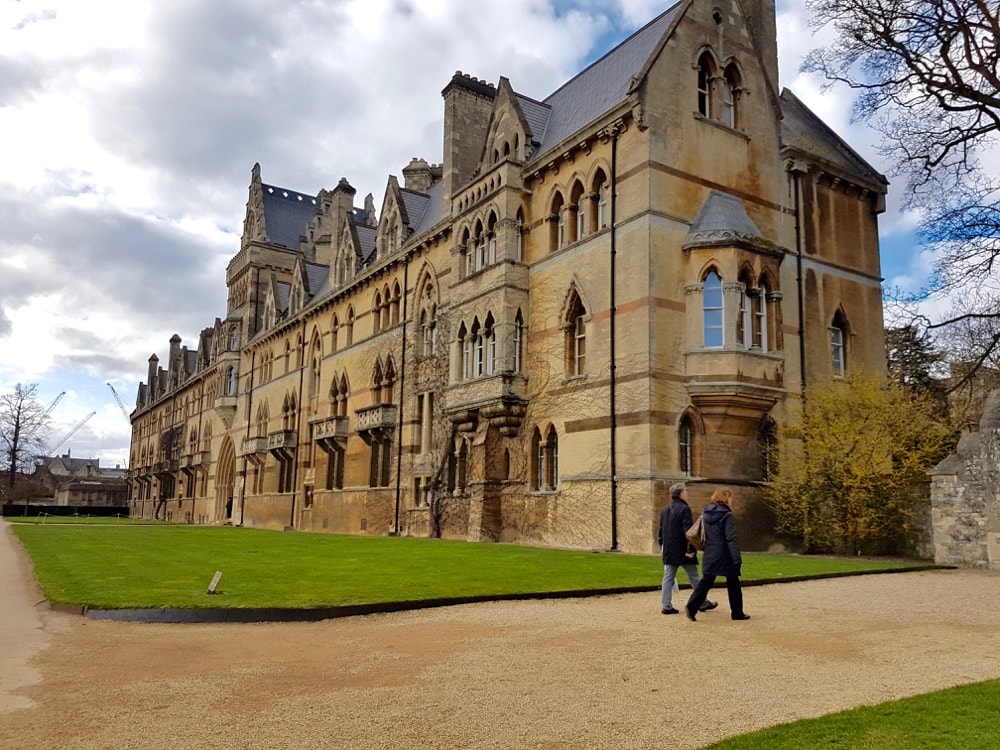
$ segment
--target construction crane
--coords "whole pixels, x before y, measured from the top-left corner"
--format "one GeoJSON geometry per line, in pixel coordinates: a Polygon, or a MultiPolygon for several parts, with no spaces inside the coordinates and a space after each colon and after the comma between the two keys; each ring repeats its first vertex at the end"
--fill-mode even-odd
{"type": "Polygon", "coordinates": [[[90,413],[79,422],[61,439],[47,450],[48,455],[53,455],[57,449],[63,445],[97,413],[96,411],[90,413]]]}
{"type": "Polygon", "coordinates": [[[62,399],[66,394],[65,390],[56,396],[56,397],[47,408],[43,414],[41,420],[44,421],[48,417],[55,407],[62,399]]]}
{"type": "Polygon", "coordinates": [[[127,409],[125,405],[115,389],[111,383],[107,381],[107,385],[111,391],[121,411],[127,422],[131,424],[131,420],[127,409]]]}

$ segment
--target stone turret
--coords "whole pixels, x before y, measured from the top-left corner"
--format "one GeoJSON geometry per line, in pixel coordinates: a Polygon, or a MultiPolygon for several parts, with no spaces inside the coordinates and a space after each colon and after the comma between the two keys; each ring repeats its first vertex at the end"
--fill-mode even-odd
{"type": "Polygon", "coordinates": [[[472,178],[478,166],[497,92],[495,86],[457,71],[442,93],[445,102],[444,123],[444,141],[442,175],[444,183],[443,197],[445,212],[449,211],[452,195],[472,178]]]}
{"type": "Polygon", "coordinates": [[[157,376],[159,360],[155,353],[150,356],[148,361],[147,380],[147,399],[150,404],[156,397],[157,381],[157,376]]]}

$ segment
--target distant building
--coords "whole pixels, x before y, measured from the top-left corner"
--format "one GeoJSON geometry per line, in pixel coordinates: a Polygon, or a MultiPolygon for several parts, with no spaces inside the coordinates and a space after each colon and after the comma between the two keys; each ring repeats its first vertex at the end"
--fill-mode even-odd
{"type": "Polygon", "coordinates": [[[39,497],[32,499],[32,504],[49,504],[57,506],[86,507],[115,507],[126,508],[128,487],[126,480],[126,470],[118,466],[114,468],[101,468],[99,458],[74,459],[69,452],[60,456],[38,458],[31,480],[53,492],[53,496],[49,500],[39,497]]]}
{"type": "Polygon", "coordinates": [[[691,1],[670,8],[542,101],[519,94],[505,77],[495,85],[458,72],[444,87],[443,163],[415,159],[388,182],[377,218],[373,196],[354,206],[355,190],[346,179],[313,195],[263,183],[259,164],[252,168],[241,246],[227,267],[228,310],[189,350],[175,334],[164,364],[153,354],[134,411],[129,479],[133,514],[182,521],[349,533],[423,535],[648,552],[655,547],[657,517],[671,483],[687,479],[696,508],[718,487],[735,487],[747,502],[738,510],[742,538],[749,546],[769,543],[772,521],[760,495],[778,451],[775,426],[797,420],[803,384],[840,377],[854,369],[885,372],[877,216],[883,210],[887,181],[789,92],[778,90],[774,0],[691,1]]]}

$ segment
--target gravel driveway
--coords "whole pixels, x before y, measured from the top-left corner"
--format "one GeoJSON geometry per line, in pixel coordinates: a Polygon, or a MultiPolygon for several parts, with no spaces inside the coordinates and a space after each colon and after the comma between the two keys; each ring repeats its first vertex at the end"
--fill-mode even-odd
{"type": "MultiPolygon", "coordinates": [[[[931,571],[754,587],[745,590],[749,622],[731,622],[723,590],[719,608],[692,621],[659,613],[658,592],[569,600],[488,603],[300,624],[174,625],[97,621],[51,611],[35,600],[29,606],[37,625],[10,643],[11,607],[0,618],[0,747],[11,750],[165,750],[202,750],[312,748],[546,748],[697,748],[727,736],[778,723],[1000,676],[1000,575],[968,571],[931,571]]],[[[12,558],[0,556],[0,571],[9,579],[12,558]]],[[[9,585],[0,591],[7,603],[17,600],[9,585]]]]}

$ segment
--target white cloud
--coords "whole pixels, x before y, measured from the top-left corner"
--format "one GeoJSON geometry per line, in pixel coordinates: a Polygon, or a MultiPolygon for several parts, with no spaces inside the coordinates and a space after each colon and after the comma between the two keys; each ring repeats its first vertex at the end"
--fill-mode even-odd
{"type": "MultiPolygon", "coordinates": [[[[362,197],[369,191],[380,201],[388,174],[398,174],[413,156],[441,161],[442,89],[457,69],[492,82],[506,75],[516,90],[538,99],[548,95],[594,57],[668,7],[658,0],[313,0],[170,0],[25,0],[0,4],[0,160],[0,226],[0,385],[39,380],[47,400],[68,387],[75,394],[58,408],[64,424],[98,411],[79,434],[94,449],[123,457],[129,433],[105,384],[110,379],[129,405],[151,352],[162,351],[175,331],[192,347],[199,331],[225,312],[224,266],[238,246],[251,166],[260,161],[265,182],[315,194],[346,176],[362,197]]],[[[779,51],[782,81],[867,157],[871,135],[849,123],[849,99],[836,89],[819,96],[817,81],[797,74],[798,60],[813,44],[800,3],[779,2],[779,51]]]]}

